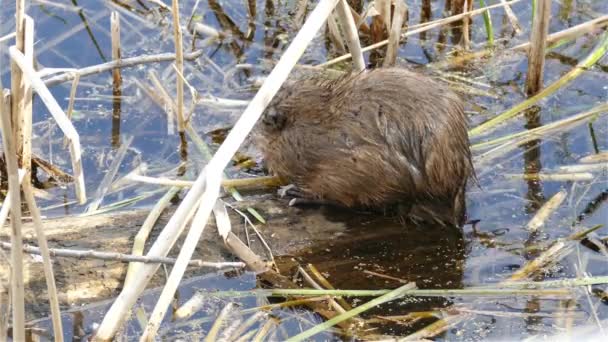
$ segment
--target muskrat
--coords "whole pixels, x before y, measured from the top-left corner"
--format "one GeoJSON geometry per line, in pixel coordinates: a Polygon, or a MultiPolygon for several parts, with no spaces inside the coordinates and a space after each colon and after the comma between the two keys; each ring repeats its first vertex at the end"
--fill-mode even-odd
{"type": "Polygon", "coordinates": [[[324,75],[310,76],[285,84],[270,103],[257,127],[255,138],[269,169],[281,178],[292,183],[308,197],[336,202],[346,207],[387,208],[396,205],[401,215],[425,221],[429,220],[462,226],[465,215],[465,190],[468,179],[473,173],[467,128],[467,121],[461,100],[445,86],[423,75],[398,68],[382,68],[329,79],[324,75]]]}

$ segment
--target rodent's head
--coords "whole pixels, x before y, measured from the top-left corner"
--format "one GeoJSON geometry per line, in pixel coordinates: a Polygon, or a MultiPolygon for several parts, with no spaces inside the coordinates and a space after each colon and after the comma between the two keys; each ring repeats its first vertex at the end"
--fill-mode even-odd
{"type": "Polygon", "coordinates": [[[265,129],[271,131],[278,131],[284,128],[287,120],[286,116],[274,105],[271,103],[266,109],[263,115],[262,119],[262,123],[265,129]]]}
{"type": "Polygon", "coordinates": [[[322,77],[316,78],[306,78],[295,81],[289,81],[285,83],[270,103],[263,114],[261,120],[263,129],[270,133],[282,130],[303,116],[309,118],[320,114],[326,112],[327,104],[330,98],[330,87],[325,85],[326,82],[322,77]]]}

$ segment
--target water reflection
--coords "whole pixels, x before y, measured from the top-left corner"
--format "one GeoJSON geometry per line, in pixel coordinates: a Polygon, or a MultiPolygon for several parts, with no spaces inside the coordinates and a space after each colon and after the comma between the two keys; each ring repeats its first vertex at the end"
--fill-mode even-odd
{"type": "MultiPolygon", "coordinates": [[[[462,288],[465,259],[467,254],[462,230],[454,227],[445,227],[434,225],[413,225],[394,218],[354,213],[350,211],[327,207],[322,209],[326,218],[331,221],[344,223],[346,228],[339,236],[316,239],[312,248],[279,258],[282,272],[286,274],[295,274],[297,265],[313,264],[329,281],[335,288],[352,289],[380,289],[395,288],[406,282],[415,282],[420,289],[447,288],[462,288]]],[[[432,311],[449,306],[453,303],[448,299],[436,297],[392,302],[366,313],[366,318],[375,314],[386,315],[402,315],[414,312],[432,311]]],[[[382,333],[400,334],[414,331],[431,321],[427,319],[410,326],[396,326],[389,323],[390,329],[382,333]]]]}

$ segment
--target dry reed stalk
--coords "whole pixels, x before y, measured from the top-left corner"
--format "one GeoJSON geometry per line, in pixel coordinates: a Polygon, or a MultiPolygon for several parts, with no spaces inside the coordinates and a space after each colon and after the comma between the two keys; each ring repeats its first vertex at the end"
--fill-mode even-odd
{"type": "MultiPolygon", "coordinates": [[[[467,16],[463,19],[462,30],[463,47],[465,51],[471,50],[470,49],[470,29],[471,17],[467,16]]],[[[465,0],[463,4],[463,12],[467,12],[470,1],[474,1],[472,0],[465,0]]],[[[504,0],[500,1],[504,3],[504,0]]],[[[509,6],[505,6],[505,10],[507,7],[509,6]]]]}
{"type": "Polygon", "coordinates": [[[208,300],[208,296],[200,292],[195,292],[187,301],[182,304],[174,311],[173,316],[174,320],[183,320],[189,318],[204,307],[208,300]]]}
{"type": "Polygon", "coordinates": [[[362,71],[366,69],[365,63],[361,49],[360,40],[358,34],[358,30],[355,25],[355,22],[351,13],[350,8],[346,0],[340,0],[336,6],[336,10],[342,31],[350,52],[354,56],[353,61],[354,71],[362,71]]]}
{"type": "Polygon", "coordinates": [[[215,342],[218,334],[221,328],[224,324],[226,320],[236,308],[234,303],[230,302],[222,309],[214,322],[207,335],[203,341],[206,342],[215,342]]]}
{"type": "Polygon", "coordinates": [[[608,162],[608,152],[599,152],[599,153],[587,156],[584,157],[579,160],[580,163],[589,163],[604,162],[608,162]]]}
{"type": "Polygon", "coordinates": [[[246,245],[233,233],[229,232],[226,239],[223,240],[227,248],[247,265],[248,269],[253,272],[258,273],[266,272],[270,270],[270,268],[267,263],[256,254],[246,245]]]}
{"type": "MultiPolygon", "coordinates": [[[[25,181],[22,184],[23,193],[32,217],[41,255],[43,260],[43,266],[48,292],[53,329],[54,340],[57,342],[63,341],[63,331],[58,297],[51,258],[40,212],[36,204],[32,189],[31,182],[25,181]]],[[[25,180],[29,179],[29,177],[25,177],[25,180]]]]}
{"type": "Polygon", "coordinates": [[[23,269],[23,256],[22,247],[23,243],[21,223],[21,195],[15,142],[12,132],[13,132],[10,120],[11,102],[9,93],[4,91],[0,105],[0,128],[2,132],[2,139],[7,172],[9,189],[11,196],[9,200],[11,204],[10,217],[11,215],[11,244],[13,247],[11,250],[11,273],[10,277],[12,310],[12,336],[14,341],[25,341],[25,309],[23,269]]]}
{"type": "Polygon", "coordinates": [[[383,67],[387,67],[394,66],[396,62],[399,47],[400,43],[401,35],[403,24],[406,18],[408,9],[406,4],[401,0],[396,0],[395,3],[394,13],[391,21],[391,25],[389,35],[389,41],[387,49],[386,55],[383,62],[383,67]]]}
{"type": "MultiPolygon", "coordinates": [[[[71,121],[72,120],[74,104],[78,85],[80,78],[80,74],[76,72],[71,86],[68,103],[68,107],[66,113],[67,118],[71,121]]],[[[68,145],[68,140],[65,136],[63,139],[63,146],[65,149],[68,145]]]]}
{"type": "Polygon", "coordinates": [[[398,340],[398,342],[413,341],[426,341],[428,337],[429,339],[445,331],[467,319],[472,316],[472,314],[466,313],[460,313],[455,315],[450,315],[429,325],[424,328],[417,331],[416,332],[398,340]]]}
{"type": "Polygon", "coordinates": [[[296,8],[295,13],[293,17],[293,21],[297,28],[299,29],[301,26],[303,22],[306,17],[306,15],[308,8],[308,0],[296,0],[295,5],[296,8]]]}
{"type": "MultiPolygon", "coordinates": [[[[192,227],[178,257],[179,261],[172,270],[172,274],[183,273],[184,266],[183,262],[190,258],[213,208],[220,189],[223,170],[255,124],[265,108],[282,85],[310,42],[324,23],[328,15],[334,8],[338,0],[323,0],[317,5],[264,83],[216,153],[199,176],[149,251],[148,256],[165,256],[180,234],[188,218],[199,202],[201,204],[196,214],[196,226],[192,227]]],[[[123,290],[116,299],[106,314],[98,330],[95,340],[108,340],[113,336],[127,313],[135,302],[154,272],[158,269],[157,265],[144,265],[140,270],[132,286],[123,290]]],[[[163,302],[159,307],[159,311],[165,311],[166,307],[163,302]]],[[[159,328],[155,327],[150,330],[159,328]]]]}
{"type": "Polygon", "coordinates": [[[112,162],[99,185],[87,208],[86,213],[90,213],[96,211],[99,207],[104,197],[109,190],[111,185],[112,181],[116,175],[120,166],[126,155],[126,153],[132,142],[134,138],[133,136],[130,136],[121,146],[117,151],[112,162]]]}
{"type": "MultiPolygon", "coordinates": [[[[121,262],[146,263],[153,263],[169,265],[175,264],[176,259],[165,257],[157,257],[153,258],[139,255],[118,253],[114,252],[103,252],[92,250],[84,250],[53,248],[49,248],[49,252],[50,256],[81,259],[88,259],[107,260],[121,262]]],[[[196,267],[204,267],[217,269],[234,268],[243,268],[247,265],[241,262],[208,262],[198,259],[189,261],[189,266],[196,267]]],[[[26,253],[38,255],[42,253],[40,248],[28,245],[24,245],[22,250],[26,253]]],[[[0,249],[10,250],[12,245],[6,242],[0,242],[0,249]]]]}
{"type": "Polygon", "coordinates": [[[9,321],[10,305],[11,305],[10,301],[10,297],[9,293],[8,284],[4,283],[5,282],[0,282],[0,342],[7,342],[9,334],[8,333],[9,321]]]}
{"type": "Polygon", "coordinates": [[[554,244],[535,259],[528,262],[525,265],[512,275],[506,283],[516,281],[520,281],[528,278],[542,268],[549,264],[555,264],[569,253],[570,248],[572,245],[567,243],[564,241],[558,241],[554,244]]]}
{"type": "Polygon", "coordinates": [[[375,2],[375,6],[384,24],[384,26],[387,32],[391,26],[391,0],[376,0],[375,2]]]}
{"type": "MultiPolygon", "coordinates": [[[[5,199],[3,202],[2,207],[0,211],[0,228],[3,227],[9,214],[10,214],[11,203],[10,199],[12,195],[11,196],[10,188],[5,195],[5,199]]],[[[25,175],[24,172],[19,172],[19,184],[21,184],[25,175]]],[[[1,102],[0,105],[2,105],[1,102]]]]}
{"type": "Polygon", "coordinates": [[[514,174],[503,174],[504,177],[518,179],[531,180],[554,181],[562,181],[566,182],[573,181],[590,181],[595,178],[592,173],[538,173],[514,174]]]}
{"type": "Polygon", "coordinates": [[[506,4],[506,0],[500,0],[501,3],[506,5],[504,6],[505,13],[512,26],[515,33],[515,34],[519,34],[523,31],[522,30],[521,26],[516,16],[510,6],[506,4]]]}
{"type": "Polygon", "coordinates": [[[561,172],[570,173],[582,172],[599,171],[603,171],[608,170],[608,163],[604,162],[597,163],[591,164],[565,165],[559,167],[559,171],[561,172]]]}
{"type": "Polygon", "coordinates": [[[542,89],[543,85],[543,76],[545,60],[546,41],[548,33],[549,24],[551,13],[551,0],[537,0],[537,4],[535,10],[530,41],[531,45],[528,54],[528,67],[526,83],[526,91],[528,95],[534,95],[542,89]]]}
{"type": "Polygon", "coordinates": [[[0,37],[0,43],[4,43],[4,42],[12,39],[16,37],[16,33],[15,32],[11,32],[13,33],[10,33],[0,37]]]}
{"type": "Polygon", "coordinates": [[[338,25],[336,21],[336,15],[332,14],[328,18],[327,22],[327,26],[330,40],[331,40],[339,54],[343,54],[347,52],[346,47],[344,44],[338,25]]]}
{"type": "Polygon", "coordinates": [[[78,134],[71,122],[62,110],[55,99],[31,66],[26,63],[24,55],[13,46],[9,48],[9,53],[12,58],[30,81],[32,86],[48,109],[55,120],[70,142],[70,151],[75,182],[76,196],[80,204],[86,203],[86,193],[81,158],[81,148],[78,134]]]}
{"type": "Polygon", "coordinates": [[[539,229],[544,226],[546,221],[552,213],[556,211],[566,198],[567,194],[566,190],[561,190],[553,196],[546,202],[542,206],[536,213],[534,217],[530,220],[526,226],[526,229],[531,232],[535,232],[539,229]]]}
{"type": "Polygon", "coordinates": [[[268,317],[268,312],[262,311],[258,311],[242,323],[237,330],[233,331],[228,340],[231,341],[237,341],[238,338],[242,336],[245,331],[251,327],[256,323],[268,317]]]}
{"type": "MultiPolygon", "coordinates": [[[[307,283],[309,287],[316,289],[323,290],[324,288],[315,281],[302,267],[298,267],[298,271],[301,276],[302,276],[303,280],[307,283]]],[[[344,307],[336,301],[336,299],[328,296],[327,300],[329,305],[338,313],[341,314],[345,313],[346,311],[344,307]]]]}
{"type": "MultiPolygon", "coordinates": [[[[170,202],[181,189],[177,187],[172,187],[158,201],[154,206],[148,215],[134,239],[132,251],[132,255],[143,255],[144,248],[149,235],[161,214],[170,204],[170,202]]],[[[130,263],[127,270],[127,274],[125,278],[124,287],[126,288],[130,286],[134,276],[141,265],[138,263],[130,263]]]]}
{"type": "MultiPolygon", "coordinates": [[[[32,157],[32,104],[33,94],[31,85],[29,80],[21,75],[23,87],[22,99],[23,103],[22,111],[19,115],[19,131],[16,137],[17,141],[17,148],[22,150],[17,152],[20,157],[21,168],[25,171],[24,181],[30,183],[30,176],[32,157]]],[[[27,63],[33,67],[34,63],[34,21],[30,16],[24,15],[25,26],[24,55],[27,63]]]]}
{"type": "Polygon", "coordinates": [[[270,330],[273,326],[276,327],[277,323],[277,319],[271,316],[269,316],[265,323],[262,326],[258,331],[256,335],[252,338],[251,342],[260,342],[264,341],[264,338],[269,334],[270,330]]]}
{"type": "MultiPolygon", "coordinates": [[[[439,27],[462,19],[466,17],[470,17],[485,13],[488,10],[516,3],[522,0],[512,0],[504,4],[496,4],[460,14],[437,20],[422,24],[418,26],[413,27],[409,30],[401,34],[401,38],[403,38],[439,27]]],[[[351,53],[343,55],[316,66],[324,68],[346,60],[352,57],[351,53]]],[[[388,39],[368,46],[362,49],[362,52],[366,52],[386,45],[389,43],[388,39]]]]}
{"type": "MultiPolygon", "coordinates": [[[[111,28],[111,52],[113,61],[119,61],[121,58],[121,51],[120,28],[120,17],[118,12],[113,11],[110,18],[111,28]]],[[[113,88],[115,91],[120,89],[122,81],[121,72],[121,68],[117,67],[112,69],[113,81],[113,88]]]]}
{"type": "Polygon", "coordinates": [[[249,101],[243,100],[238,100],[227,98],[222,98],[214,96],[210,94],[208,94],[203,97],[197,98],[197,105],[204,105],[211,106],[219,108],[228,109],[237,108],[241,109],[249,104],[249,101]]]}
{"type": "MultiPolygon", "coordinates": [[[[335,289],[335,288],[312,263],[307,265],[308,270],[312,273],[320,284],[326,289],[335,289]]],[[[347,310],[351,310],[352,308],[350,304],[343,299],[343,297],[336,297],[335,300],[340,303],[340,304],[343,308],[347,310]]],[[[359,321],[359,323],[362,323],[359,318],[352,318],[359,321]]]]}
{"type": "MultiPolygon", "coordinates": [[[[59,75],[48,78],[44,82],[47,87],[51,87],[59,84],[73,80],[76,74],[80,76],[86,76],[112,70],[117,67],[124,68],[149,63],[156,63],[169,61],[173,61],[177,58],[175,53],[160,53],[162,54],[148,55],[126,58],[119,60],[86,67],[78,69],[73,69],[59,75]]],[[[183,54],[184,60],[192,60],[202,56],[203,51],[201,50],[183,54]]]]}
{"type": "Polygon", "coordinates": [[[154,70],[148,71],[148,77],[152,83],[152,84],[158,93],[155,97],[154,91],[148,94],[153,101],[157,101],[159,105],[163,108],[167,116],[167,134],[175,134],[175,117],[177,110],[175,102],[171,97],[159,79],[157,74],[154,70]]]}
{"type": "MultiPolygon", "coordinates": [[[[186,269],[187,261],[191,259],[192,255],[204,230],[208,217],[204,218],[205,213],[203,209],[205,202],[202,202],[195,215],[192,221],[190,229],[180,252],[176,263],[171,272],[161,293],[153,311],[150,315],[147,325],[140,339],[140,342],[149,341],[153,340],[168,309],[186,269]]],[[[218,198],[220,189],[218,185],[213,197],[217,199],[214,204],[214,211],[216,215],[216,221],[218,233],[226,240],[231,231],[230,221],[224,206],[218,198]]]]}
{"type": "Polygon", "coordinates": [[[193,87],[191,85],[177,68],[175,64],[172,64],[173,69],[177,72],[177,77],[180,77],[184,83],[188,88],[190,92],[191,97],[190,106],[184,117],[186,123],[187,125],[189,121],[191,116],[194,112],[196,108],[197,99],[199,96],[197,90],[193,87]]]}
{"type": "MultiPolygon", "coordinates": [[[[176,53],[175,65],[178,70],[178,72],[183,74],[184,66],[184,62],[182,42],[182,30],[180,24],[179,0],[172,0],[173,29],[174,37],[174,42],[176,53]]],[[[176,77],[176,113],[178,125],[178,130],[181,134],[185,132],[184,108],[184,86],[183,81],[180,77],[176,77]]]]}
{"type": "Polygon", "coordinates": [[[224,39],[230,36],[230,33],[225,33],[227,32],[217,30],[217,29],[207,25],[200,23],[194,23],[191,28],[191,30],[202,37],[206,37],[205,36],[216,39],[224,39]]]}
{"type": "MultiPolygon", "coordinates": [[[[15,150],[17,154],[18,168],[23,160],[21,159],[23,147],[22,133],[23,118],[25,103],[25,88],[29,86],[24,78],[20,69],[12,60],[10,65],[11,71],[11,109],[10,113],[13,132],[11,134],[15,140],[15,150]]],[[[25,0],[16,0],[15,17],[15,46],[21,53],[25,54],[26,27],[25,16],[25,0]]]]}

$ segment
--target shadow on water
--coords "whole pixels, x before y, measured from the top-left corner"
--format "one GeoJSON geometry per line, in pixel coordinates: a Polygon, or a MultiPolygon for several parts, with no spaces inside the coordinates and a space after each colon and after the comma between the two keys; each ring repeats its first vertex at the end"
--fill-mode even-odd
{"type": "MultiPolygon", "coordinates": [[[[331,284],[335,289],[392,289],[412,281],[421,289],[457,289],[463,287],[463,275],[465,267],[466,249],[462,229],[455,227],[447,227],[436,225],[413,225],[394,218],[371,215],[354,214],[350,211],[333,208],[322,208],[324,215],[328,220],[343,223],[346,227],[341,236],[323,241],[316,241],[313,248],[304,250],[297,254],[277,258],[278,267],[286,274],[297,274],[298,265],[306,269],[305,265],[312,264],[331,284]]],[[[440,297],[421,297],[414,300],[404,299],[382,305],[363,314],[363,317],[406,315],[413,312],[432,312],[453,304],[451,300],[440,297]]],[[[414,324],[377,324],[377,333],[400,335],[413,332],[436,319],[432,318],[418,321],[414,324]]],[[[369,299],[361,298],[348,301],[360,303],[369,299]]],[[[388,317],[385,323],[391,322],[388,317]]]]}

